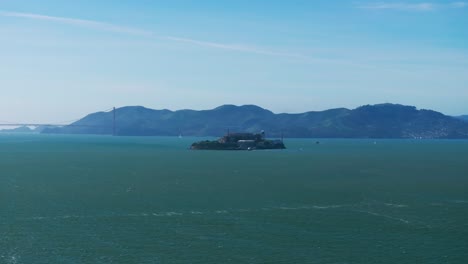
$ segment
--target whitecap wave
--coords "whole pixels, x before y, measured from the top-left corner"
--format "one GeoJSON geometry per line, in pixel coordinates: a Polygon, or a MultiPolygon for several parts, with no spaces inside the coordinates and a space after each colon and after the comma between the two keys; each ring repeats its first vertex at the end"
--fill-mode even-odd
{"type": "Polygon", "coordinates": [[[375,216],[386,218],[392,220],[401,222],[406,224],[410,224],[410,221],[406,220],[406,219],[394,217],[387,215],[377,213],[369,211],[367,211],[353,210],[356,212],[364,213],[375,216]]]}
{"type": "Polygon", "coordinates": [[[402,204],[386,203],[383,204],[390,207],[400,208],[404,208],[409,206],[408,205],[402,204]]]}
{"type": "Polygon", "coordinates": [[[58,216],[37,216],[22,218],[20,219],[27,220],[50,220],[90,218],[103,218],[126,217],[148,217],[152,216],[157,217],[166,217],[188,215],[222,214],[244,213],[247,212],[270,211],[281,210],[317,210],[334,209],[343,207],[352,206],[347,204],[339,204],[337,205],[314,205],[292,206],[286,206],[268,207],[245,209],[221,209],[209,211],[197,211],[193,210],[189,211],[175,211],[153,212],[139,212],[123,214],[114,213],[98,215],[74,215],[70,214],[58,216]]]}
{"type": "Polygon", "coordinates": [[[18,255],[14,254],[10,254],[8,255],[0,255],[0,261],[1,259],[2,263],[11,264],[15,264],[19,263],[20,257],[18,255]]]}

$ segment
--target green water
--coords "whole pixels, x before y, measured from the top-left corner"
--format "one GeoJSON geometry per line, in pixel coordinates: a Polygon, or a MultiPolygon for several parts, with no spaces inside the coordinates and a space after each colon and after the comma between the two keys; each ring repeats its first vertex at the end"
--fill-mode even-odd
{"type": "Polygon", "coordinates": [[[66,136],[24,135],[0,135],[0,263],[344,263],[468,263],[468,141],[376,140],[333,140],[320,140],[321,144],[315,144],[315,140],[292,139],[285,142],[289,150],[238,152],[192,151],[186,149],[195,138],[66,136]]]}

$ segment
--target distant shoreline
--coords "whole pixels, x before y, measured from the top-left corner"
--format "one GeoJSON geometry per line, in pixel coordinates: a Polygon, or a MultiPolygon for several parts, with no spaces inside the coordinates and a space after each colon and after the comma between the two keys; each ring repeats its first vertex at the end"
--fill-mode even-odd
{"type": "Polygon", "coordinates": [[[282,135],[287,138],[378,138],[449,139],[468,138],[468,122],[435,111],[423,109],[419,110],[413,106],[387,104],[365,105],[354,109],[338,108],[318,112],[314,111],[296,114],[275,114],[268,110],[255,105],[245,105],[241,106],[225,105],[209,110],[186,110],[171,111],[166,109],[160,110],[149,109],[141,106],[131,106],[118,108],[114,111],[92,113],[69,125],[60,127],[44,127],[41,133],[54,134],[94,134],[126,136],[209,136],[220,137],[229,131],[241,133],[257,133],[263,130],[268,131],[266,137],[279,139],[282,135]]]}

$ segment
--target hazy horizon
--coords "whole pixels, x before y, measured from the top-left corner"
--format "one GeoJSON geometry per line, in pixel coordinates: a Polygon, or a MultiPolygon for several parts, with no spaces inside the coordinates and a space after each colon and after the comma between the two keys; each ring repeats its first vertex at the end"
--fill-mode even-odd
{"type": "Polygon", "coordinates": [[[155,109],[211,109],[223,104],[254,104],[278,113],[294,113],[344,107],[352,109],[362,105],[390,102],[438,111],[448,115],[468,115],[468,33],[464,25],[468,24],[468,1],[405,1],[401,2],[363,1],[341,1],[337,4],[329,1],[297,1],[285,3],[266,1],[237,1],[228,3],[215,1],[194,2],[180,1],[150,3],[95,1],[4,1],[0,1],[0,84],[3,102],[0,106],[0,122],[56,122],[80,118],[89,113],[104,110],[114,106],[140,105],[155,109]]]}

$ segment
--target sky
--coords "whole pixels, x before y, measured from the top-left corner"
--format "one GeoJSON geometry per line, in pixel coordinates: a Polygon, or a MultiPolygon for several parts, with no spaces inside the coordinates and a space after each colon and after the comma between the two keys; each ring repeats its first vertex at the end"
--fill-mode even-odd
{"type": "Polygon", "coordinates": [[[347,1],[297,0],[281,1],[239,0],[233,1],[211,0],[173,0],[169,1],[131,0],[69,0],[0,0],[0,122],[18,122],[57,123],[77,119],[89,113],[129,105],[139,105],[156,109],[210,109],[223,104],[255,104],[278,113],[295,113],[341,107],[354,108],[364,104],[397,103],[435,110],[450,115],[468,114],[468,1],[347,1]]]}

